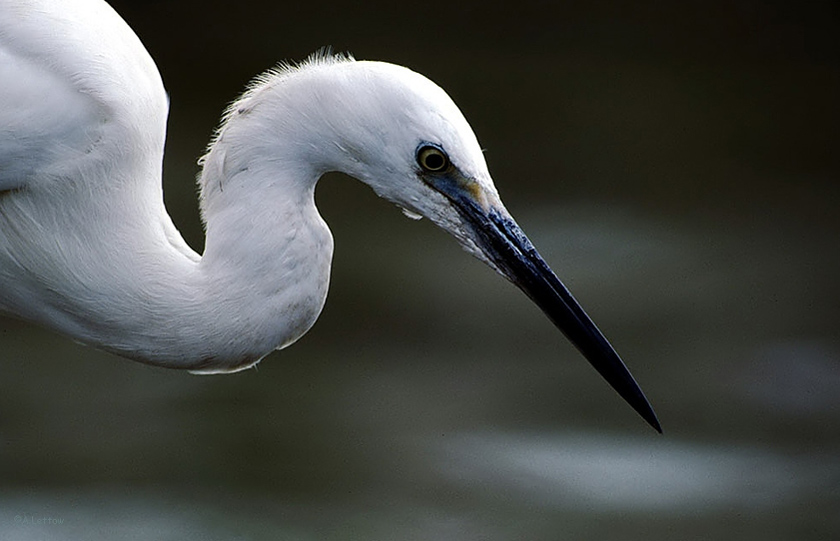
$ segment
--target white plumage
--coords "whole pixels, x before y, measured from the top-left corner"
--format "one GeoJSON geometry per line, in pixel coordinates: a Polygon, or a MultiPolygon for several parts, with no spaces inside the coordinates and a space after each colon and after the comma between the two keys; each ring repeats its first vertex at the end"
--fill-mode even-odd
{"type": "Polygon", "coordinates": [[[161,176],[168,103],[158,70],[138,38],[117,14],[102,0],[0,0],[0,309],[114,353],[150,364],[205,372],[230,371],[251,366],[272,350],[290,345],[310,328],[324,306],[334,241],[314,204],[315,183],[327,171],[342,171],[370,185],[377,194],[449,231],[469,250],[519,286],[538,303],[620,393],[651,422],[648,404],[614,351],[547,266],[501,204],[471,127],[446,93],[425,77],[397,65],[320,55],[296,67],[284,66],[259,77],[229,109],[201,164],[200,205],[206,228],[205,254],[198,256],[183,240],[163,207],[161,176]]]}

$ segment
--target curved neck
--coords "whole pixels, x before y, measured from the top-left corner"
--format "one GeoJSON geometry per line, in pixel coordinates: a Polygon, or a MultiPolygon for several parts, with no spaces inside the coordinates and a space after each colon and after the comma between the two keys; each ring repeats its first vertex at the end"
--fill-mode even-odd
{"type": "Polygon", "coordinates": [[[329,129],[312,127],[327,118],[317,102],[310,100],[311,88],[282,84],[283,80],[279,76],[261,81],[231,107],[207,153],[202,159],[202,172],[199,179],[201,210],[206,229],[205,251],[197,266],[206,297],[200,310],[214,318],[213,326],[217,335],[213,351],[227,351],[228,359],[215,358],[208,362],[207,370],[226,369],[237,363],[247,366],[271,351],[292,344],[312,326],[323,308],[327,293],[333,249],[333,237],[315,206],[314,193],[318,179],[338,163],[344,163],[336,153],[341,147],[330,145],[329,129]]]}
{"type": "Polygon", "coordinates": [[[267,83],[245,94],[225,117],[216,137],[201,161],[202,171],[199,179],[201,211],[206,231],[205,251],[198,266],[207,298],[201,310],[215,315],[214,328],[222,337],[215,346],[215,351],[228,349],[230,360],[213,359],[206,370],[238,362],[247,366],[271,351],[291,344],[309,330],[321,312],[327,293],[333,249],[332,235],[316,208],[314,194],[317,181],[330,168],[323,154],[323,141],[308,138],[313,130],[302,129],[301,122],[318,116],[318,110],[308,110],[290,96],[284,95],[267,83]]]}
{"type": "Polygon", "coordinates": [[[149,364],[207,372],[236,370],[252,365],[268,353],[293,343],[314,324],[326,299],[333,248],[332,236],[315,208],[314,188],[325,168],[296,129],[294,108],[271,106],[228,117],[203,162],[201,204],[206,227],[206,248],[201,258],[186,246],[164,208],[159,180],[162,152],[147,156],[142,166],[113,165],[86,179],[93,186],[110,188],[94,197],[67,184],[64,193],[19,192],[0,211],[0,275],[17,285],[0,294],[0,309],[59,330],[89,344],[149,364]],[[40,234],[44,223],[50,223],[50,242],[35,247],[26,239],[40,234]]]}

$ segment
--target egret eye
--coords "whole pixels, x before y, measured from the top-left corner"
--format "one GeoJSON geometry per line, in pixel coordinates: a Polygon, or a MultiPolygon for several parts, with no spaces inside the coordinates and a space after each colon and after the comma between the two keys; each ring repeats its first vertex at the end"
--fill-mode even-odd
{"type": "Polygon", "coordinates": [[[440,172],[445,170],[449,167],[450,163],[448,156],[443,150],[435,146],[429,145],[424,145],[418,149],[416,158],[419,165],[425,172],[440,172]]]}

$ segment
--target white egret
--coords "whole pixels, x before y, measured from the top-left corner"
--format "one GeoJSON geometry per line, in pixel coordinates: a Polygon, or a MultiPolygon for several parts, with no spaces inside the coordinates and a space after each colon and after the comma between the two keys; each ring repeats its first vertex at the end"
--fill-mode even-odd
{"type": "Polygon", "coordinates": [[[102,0],[0,0],[0,310],[121,356],[154,365],[208,373],[250,368],[271,351],[291,345],[313,325],[326,299],[334,239],[313,203],[316,183],[325,172],[340,171],[358,179],[411,214],[426,217],[456,237],[463,247],[521,288],[569,338],[618,393],[654,428],[661,430],[653,410],[618,355],[527,239],[500,201],[473,131],[447,93],[423,76],[397,65],[320,54],[297,66],[283,66],[260,76],[228,110],[201,164],[200,205],[207,235],[203,256],[188,248],[164,208],[161,179],[168,104],[159,71],[139,39],[114,10],[102,0]]]}

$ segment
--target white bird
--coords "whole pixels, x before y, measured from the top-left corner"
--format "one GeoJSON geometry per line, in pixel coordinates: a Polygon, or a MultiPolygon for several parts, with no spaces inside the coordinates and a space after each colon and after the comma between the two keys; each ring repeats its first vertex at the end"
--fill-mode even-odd
{"type": "Polygon", "coordinates": [[[269,353],[292,344],[312,326],[325,303],[333,248],[333,237],[314,204],[315,183],[327,172],[340,171],[358,179],[411,215],[426,217],[456,237],[463,247],[514,283],[533,299],[628,403],[655,429],[662,431],[650,404],[617,354],[518,227],[501,202],[472,129],[448,95],[430,80],[402,66],[319,54],[297,66],[284,65],[258,77],[226,113],[201,163],[200,206],[206,232],[205,252],[199,256],[184,241],[164,208],[161,179],[168,101],[157,67],[135,33],[103,0],[0,0],[0,311],[49,328],[106,351],[149,364],[207,373],[236,371],[252,366],[269,353]]]}

